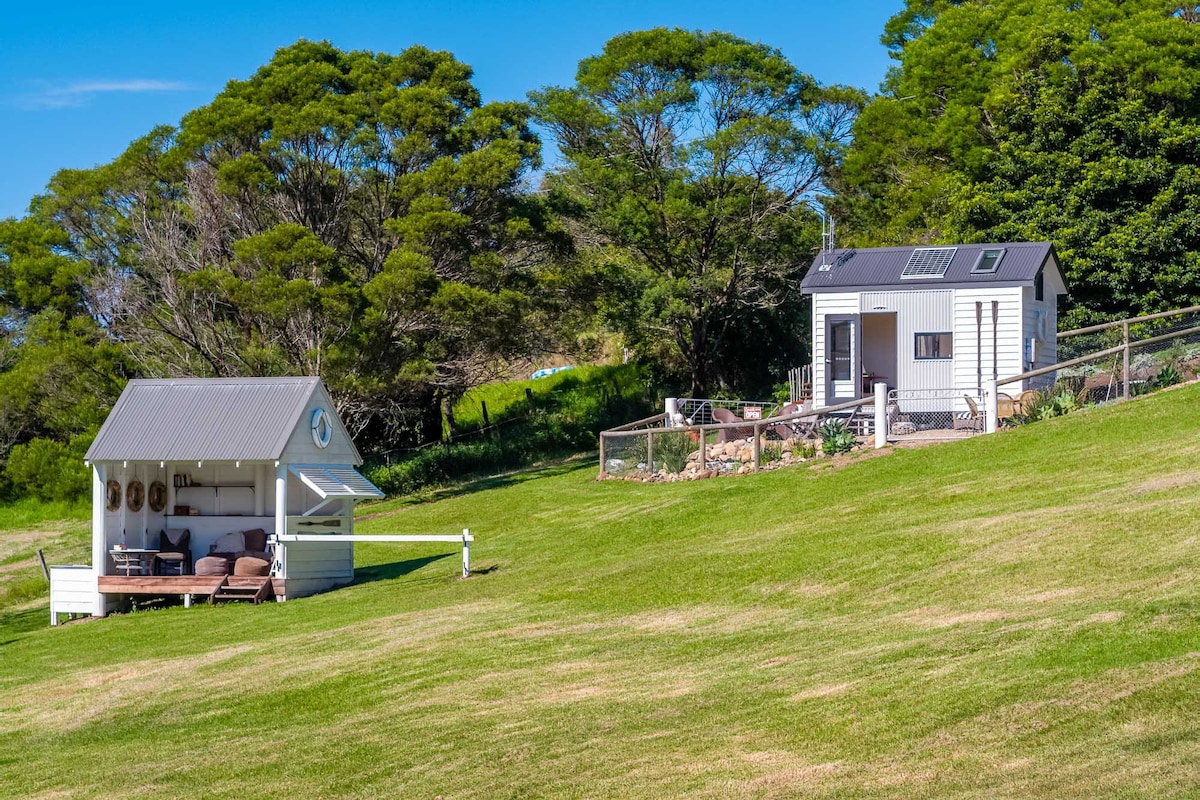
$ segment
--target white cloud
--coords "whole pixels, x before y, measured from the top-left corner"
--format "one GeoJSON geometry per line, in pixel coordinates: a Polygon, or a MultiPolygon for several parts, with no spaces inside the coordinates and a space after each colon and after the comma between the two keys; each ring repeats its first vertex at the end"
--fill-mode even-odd
{"type": "Polygon", "coordinates": [[[192,87],[180,82],[151,79],[132,79],[128,80],[89,80],[77,81],[63,85],[48,84],[36,91],[19,97],[19,104],[28,109],[51,109],[84,106],[100,94],[111,93],[135,94],[185,91],[192,87]]]}

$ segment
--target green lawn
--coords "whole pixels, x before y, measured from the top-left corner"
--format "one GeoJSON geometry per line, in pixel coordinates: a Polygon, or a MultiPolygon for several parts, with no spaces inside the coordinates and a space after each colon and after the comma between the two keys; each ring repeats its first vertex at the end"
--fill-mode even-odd
{"type": "Polygon", "coordinates": [[[216,797],[932,797],[1151,798],[1200,796],[1200,491],[1200,386],[1189,386],[1106,410],[1088,411],[989,437],[851,461],[838,469],[786,469],[744,478],[662,485],[594,481],[595,464],[483,482],[434,503],[387,503],[367,509],[359,530],[377,532],[476,532],[475,577],[460,581],[457,550],[437,545],[360,546],[357,585],[282,605],[153,610],[55,629],[0,628],[0,792],[8,796],[101,798],[216,797]]]}

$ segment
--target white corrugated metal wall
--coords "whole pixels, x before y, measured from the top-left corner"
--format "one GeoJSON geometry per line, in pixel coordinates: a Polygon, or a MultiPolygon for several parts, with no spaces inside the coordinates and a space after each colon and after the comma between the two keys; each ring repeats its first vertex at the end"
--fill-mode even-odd
{"type": "Polygon", "coordinates": [[[953,363],[951,359],[921,360],[915,359],[915,337],[917,333],[932,333],[951,332],[954,336],[953,347],[956,354],[958,349],[957,333],[953,325],[952,290],[907,290],[884,292],[864,292],[861,296],[861,308],[864,313],[889,311],[897,314],[897,374],[888,382],[892,387],[906,390],[923,389],[944,389],[953,385],[953,363]]]}

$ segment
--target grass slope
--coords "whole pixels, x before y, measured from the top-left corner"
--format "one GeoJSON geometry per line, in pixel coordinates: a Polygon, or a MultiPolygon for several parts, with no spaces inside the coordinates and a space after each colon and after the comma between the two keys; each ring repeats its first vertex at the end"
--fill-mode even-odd
{"type": "Polygon", "coordinates": [[[866,459],[832,470],[793,469],[736,479],[668,485],[592,482],[594,467],[562,468],[532,480],[517,475],[435,503],[374,506],[359,527],[371,531],[452,531],[468,525],[477,533],[476,564],[484,574],[458,581],[457,553],[437,545],[359,547],[359,583],[343,590],[286,604],[161,610],[35,632],[0,634],[0,794],[24,797],[648,797],[1191,797],[1200,785],[1200,603],[1199,493],[1200,441],[1195,411],[1200,387],[1193,386],[1105,410],[1084,412],[999,435],[866,459]]]}

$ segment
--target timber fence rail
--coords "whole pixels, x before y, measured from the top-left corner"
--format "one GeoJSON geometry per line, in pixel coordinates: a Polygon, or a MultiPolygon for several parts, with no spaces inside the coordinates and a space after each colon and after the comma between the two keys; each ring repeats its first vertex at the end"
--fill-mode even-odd
{"type": "Polygon", "coordinates": [[[1059,361],[1055,364],[998,379],[993,390],[987,393],[989,430],[1007,421],[1022,422],[1063,413],[1077,407],[1125,400],[1148,391],[1200,376],[1200,306],[1111,322],[1059,333],[1059,361]]]}
{"type": "MultiPolygon", "coordinates": [[[[795,439],[799,423],[810,423],[802,426],[802,430],[815,429],[822,419],[863,409],[875,409],[881,402],[880,398],[869,396],[839,404],[790,414],[730,423],[717,423],[671,426],[668,414],[664,413],[601,432],[599,440],[601,474],[620,475],[631,473],[654,474],[660,470],[655,467],[678,473],[694,454],[707,464],[707,452],[701,453],[701,444],[710,445],[715,440],[748,440],[751,456],[748,463],[754,471],[761,468],[764,447],[775,447],[789,439],[795,439]]],[[[871,430],[876,416],[873,410],[862,418],[870,420],[864,429],[871,430]]]]}

